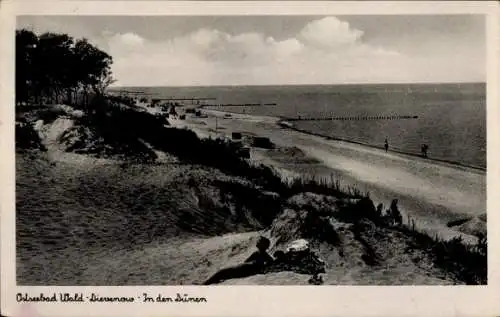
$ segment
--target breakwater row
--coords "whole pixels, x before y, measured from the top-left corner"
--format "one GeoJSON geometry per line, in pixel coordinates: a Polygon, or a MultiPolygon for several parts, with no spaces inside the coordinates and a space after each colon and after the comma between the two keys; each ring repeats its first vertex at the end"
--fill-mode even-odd
{"type": "Polygon", "coordinates": [[[246,103],[244,104],[207,104],[202,106],[207,107],[249,107],[268,106],[275,106],[278,104],[274,103],[246,103]]]}
{"type": "Polygon", "coordinates": [[[328,116],[320,117],[304,117],[300,116],[292,118],[286,118],[287,121],[345,121],[351,121],[374,120],[399,120],[418,119],[418,116],[414,115],[390,115],[388,116],[336,116],[326,117],[328,116]]]}

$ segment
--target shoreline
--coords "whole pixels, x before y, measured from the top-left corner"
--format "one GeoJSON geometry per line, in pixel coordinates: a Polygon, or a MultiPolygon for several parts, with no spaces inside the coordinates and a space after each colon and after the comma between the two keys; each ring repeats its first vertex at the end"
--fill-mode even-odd
{"type": "MultiPolygon", "coordinates": [[[[397,150],[390,150],[391,153],[396,153],[402,155],[408,156],[412,158],[419,158],[425,161],[429,161],[432,163],[440,163],[447,166],[452,167],[458,168],[469,169],[477,171],[486,172],[487,168],[485,167],[477,166],[454,161],[447,160],[436,158],[425,158],[419,155],[414,153],[397,150]]],[[[323,138],[329,141],[337,141],[344,142],[352,144],[359,145],[375,149],[381,150],[382,148],[372,144],[335,137],[302,129],[295,127],[293,124],[289,126],[282,123],[289,121],[284,120],[277,123],[277,124],[284,129],[288,129],[302,133],[311,135],[323,138]]]]}
{"type": "MultiPolygon", "coordinates": [[[[383,148],[372,144],[331,136],[299,128],[288,121],[290,120],[279,119],[277,123],[280,127],[284,129],[288,129],[305,134],[311,135],[325,139],[331,141],[338,141],[358,145],[380,150],[383,148]]],[[[467,164],[460,162],[436,158],[425,158],[415,153],[407,152],[400,150],[394,149],[389,151],[391,152],[411,157],[412,158],[419,158],[425,161],[429,161],[433,163],[440,163],[452,167],[469,169],[477,171],[485,172],[487,171],[487,167],[478,166],[467,164]]]]}
{"type": "MultiPolygon", "coordinates": [[[[202,109],[211,113],[218,113],[222,115],[226,114],[237,115],[257,119],[261,118],[266,120],[273,121],[279,128],[292,130],[301,133],[321,138],[328,141],[337,141],[365,147],[372,149],[376,149],[381,150],[382,148],[373,144],[356,141],[351,140],[335,136],[331,136],[316,132],[299,128],[294,125],[288,118],[277,116],[264,116],[240,113],[238,112],[218,110],[207,108],[204,108],[210,106],[199,105],[198,109],[202,109]]],[[[468,169],[473,171],[486,173],[487,167],[463,163],[461,162],[437,158],[425,158],[418,154],[400,150],[394,149],[389,152],[413,158],[417,158],[426,161],[460,169],[468,169]]]]}

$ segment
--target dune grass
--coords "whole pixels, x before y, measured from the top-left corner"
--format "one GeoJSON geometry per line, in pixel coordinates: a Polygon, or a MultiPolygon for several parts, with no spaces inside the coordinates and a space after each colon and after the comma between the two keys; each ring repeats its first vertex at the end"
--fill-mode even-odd
{"type": "Polygon", "coordinates": [[[487,285],[487,238],[479,235],[477,244],[472,245],[463,241],[462,237],[456,237],[449,240],[445,240],[436,235],[432,236],[416,227],[414,220],[409,219],[408,223],[400,226],[396,228],[413,239],[413,247],[426,250],[433,255],[434,263],[445,271],[453,275],[458,279],[469,285],[487,285]]]}
{"type": "Polygon", "coordinates": [[[298,177],[291,180],[285,181],[289,196],[303,192],[309,192],[326,195],[333,196],[340,198],[363,198],[368,197],[368,193],[362,193],[359,189],[354,186],[346,186],[342,185],[340,180],[330,176],[330,178],[322,177],[317,178],[312,176],[308,177],[298,177]]]}

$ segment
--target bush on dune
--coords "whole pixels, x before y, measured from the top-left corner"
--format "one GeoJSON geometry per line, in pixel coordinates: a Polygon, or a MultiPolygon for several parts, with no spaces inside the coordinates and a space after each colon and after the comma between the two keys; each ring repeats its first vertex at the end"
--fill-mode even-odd
{"type": "Polygon", "coordinates": [[[456,237],[450,240],[445,240],[440,238],[436,235],[432,236],[416,228],[414,220],[409,220],[410,224],[399,225],[397,229],[404,233],[411,238],[412,243],[412,247],[426,250],[433,255],[434,263],[445,271],[453,275],[458,279],[470,285],[482,285],[487,284],[487,239],[483,236],[478,236],[478,243],[474,245],[469,244],[463,241],[462,237],[456,237]]]}
{"type": "Polygon", "coordinates": [[[331,220],[352,224],[351,228],[354,235],[366,248],[368,260],[372,260],[370,265],[377,265],[377,257],[369,243],[362,237],[366,234],[372,235],[385,230],[402,232],[409,246],[404,252],[412,252],[412,250],[421,250],[426,253],[438,268],[455,279],[470,285],[483,285],[487,283],[487,241],[485,236],[478,236],[478,244],[472,245],[459,238],[445,240],[427,233],[416,228],[414,220],[407,224],[400,222],[400,213],[397,206],[397,200],[393,200],[390,209],[383,213],[380,205],[376,209],[370,197],[364,197],[360,199],[346,198],[330,198],[321,194],[303,193],[288,199],[285,210],[278,215],[270,228],[271,235],[278,239],[278,243],[285,242],[299,238],[313,239],[317,241],[337,245],[339,241],[339,234],[332,225],[331,220]]]}
{"type": "Polygon", "coordinates": [[[30,105],[28,106],[16,106],[16,120],[22,119],[21,120],[25,119],[30,122],[34,122],[38,120],[42,120],[45,124],[49,124],[53,122],[58,118],[62,116],[66,115],[66,112],[61,108],[51,105],[40,105],[36,106],[30,105]]]}
{"type": "Polygon", "coordinates": [[[282,206],[282,200],[278,193],[270,192],[264,192],[251,185],[236,181],[219,181],[217,180],[212,183],[220,190],[220,201],[228,201],[236,206],[237,213],[256,220],[259,224],[265,227],[269,226],[281,210],[282,206]]]}
{"type": "Polygon", "coordinates": [[[403,232],[410,242],[411,248],[423,250],[429,254],[436,266],[440,268],[445,272],[452,275],[457,279],[471,285],[481,285],[487,283],[487,241],[485,236],[478,236],[478,243],[474,245],[466,242],[459,236],[450,240],[441,239],[437,235],[432,236],[416,227],[414,220],[409,219],[407,224],[403,223],[396,199],[392,201],[390,208],[383,215],[381,212],[382,206],[374,207],[373,203],[369,198],[365,197],[353,203],[349,203],[337,213],[336,218],[340,220],[351,222],[355,224],[354,228],[361,229],[358,225],[363,223],[367,220],[373,223],[378,228],[386,228],[403,232]]]}
{"type": "Polygon", "coordinates": [[[67,150],[71,151],[98,154],[105,156],[117,155],[121,155],[128,159],[137,160],[144,162],[150,162],[156,160],[156,154],[145,144],[141,140],[141,134],[144,130],[154,128],[161,124],[158,119],[148,113],[137,111],[126,106],[109,101],[104,98],[95,98],[88,107],[86,115],[76,120],[75,123],[77,131],[71,131],[62,137],[63,140],[69,141],[67,150]],[[79,136],[74,138],[72,134],[79,136]]]}
{"type": "Polygon", "coordinates": [[[234,144],[218,139],[201,139],[191,130],[165,127],[168,122],[147,112],[124,106],[106,99],[96,99],[85,119],[88,126],[96,128],[107,139],[122,143],[133,143],[139,139],[146,141],[154,148],[176,156],[187,163],[203,165],[216,168],[231,175],[246,176],[257,182],[257,184],[278,189],[283,187],[280,177],[269,168],[264,166],[254,166],[240,157],[234,144]]]}
{"type": "Polygon", "coordinates": [[[27,150],[36,149],[44,151],[46,150],[44,145],[41,142],[41,140],[38,134],[33,127],[31,123],[30,123],[25,120],[16,121],[15,129],[15,133],[16,149],[21,150],[27,150]]]}

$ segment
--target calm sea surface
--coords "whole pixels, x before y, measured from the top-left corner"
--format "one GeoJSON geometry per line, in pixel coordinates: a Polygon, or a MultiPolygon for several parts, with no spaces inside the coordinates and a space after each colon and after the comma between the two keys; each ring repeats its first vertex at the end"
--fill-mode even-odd
{"type": "MultiPolygon", "coordinates": [[[[128,91],[142,91],[152,94],[151,98],[196,98],[209,97],[217,100],[201,101],[200,104],[257,104],[276,103],[276,106],[258,106],[213,108],[250,114],[276,116],[288,118],[304,117],[359,116],[380,116],[405,115],[418,116],[418,119],[393,120],[313,121],[295,121],[297,127],[311,132],[382,147],[386,136],[389,140],[390,148],[419,155],[421,143],[429,144],[429,157],[475,166],[486,167],[486,84],[447,84],[405,85],[352,85],[330,86],[248,86],[226,87],[144,87],[124,88],[128,91]]],[[[188,100],[185,104],[196,104],[188,100]]]]}

